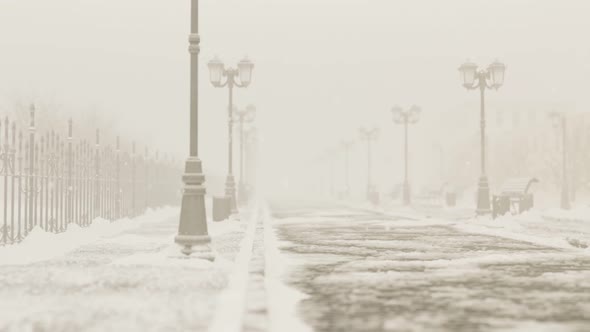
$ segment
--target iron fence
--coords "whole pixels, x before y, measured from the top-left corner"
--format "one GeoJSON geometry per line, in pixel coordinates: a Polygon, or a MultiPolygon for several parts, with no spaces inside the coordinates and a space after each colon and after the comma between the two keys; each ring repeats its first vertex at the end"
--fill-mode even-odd
{"type": "Polygon", "coordinates": [[[39,133],[36,127],[34,105],[30,110],[30,126],[25,131],[7,117],[0,121],[0,194],[0,245],[17,243],[26,237],[34,227],[40,227],[45,231],[58,233],[66,230],[69,224],[76,224],[83,227],[91,224],[94,219],[99,218],[110,220],[136,216],[143,213],[147,208],[177,204],[179,200],[180,171],[169,158],[161,158],[158,152],[150,155],[147,146],[143,153],[138,153],[134,141],[128,150],[121,149],[120,140],[117,136],[114,146],[101,143],[100,131],[97,129],[92,141],[73,135],[73,121],[69,119],[65,136],[54,131],[39,133]]]}

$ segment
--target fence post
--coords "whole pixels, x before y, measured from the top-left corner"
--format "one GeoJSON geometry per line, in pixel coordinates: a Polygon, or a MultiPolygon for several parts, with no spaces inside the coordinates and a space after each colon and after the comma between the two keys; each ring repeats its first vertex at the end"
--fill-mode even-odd
{"type": "Polygon", "coordinates": [[[135,193],[136,177],[135,170],[136,172],[136,144],[134,141],[132,144],[131,169],[131,191],[132,209],[132,213],[131,211],[132,216],[136,216],[136,197],[135,193]]]}
{"type": "Polygon", "coordinates": [[[109,220],[114,221],[113,194],[113,184],[114,172],[113,151],[110,144],[106,152],[106,156],[108,161],[107,166],[107,173],[108,175],[105,180],[106,180],[107,193],[106,196],[107,207],[106,211],[109,220]]]}
{"type": "Polygon", "coordinates": [[[155,155],[154,170],[153,175],[154,183],[153,188],[155,189],[154,192],[155,199],[153,200],[154,202],[154,206],[160,206],[162,205],[161,200],[162,194],[161,181],[160,177],[161,175],[159,171],[160,170],[159,155],[159,151],[157,150],[155,155]]]}
{"type": "Polygon", "coordinates": [[[52,159],[51,138],[51,134],[49,131],[46,135],[46,144],[45,161],[46,165],[45,192],[45,219],[47,231],[53,231],[53,225],[50,213],[51,207],[50,202],[51,190],[50,183],[51,185],[52,165],[53,161],[52,159]]]}
{"type": "Polygon", "coordinates": [[[29,209],[30,211],[29,204],[29,184],[30,172],[28,168],[30,155],[29,152],[29,144],[27,140],[24,146],[24,150],[20,150],[24,155],[24,165],[25,165],[23,174],[25,174],[24,179],[23,189],[24,197],[24,216],[23,220],[24,228],[23,228],[25,237],[28,233],[28,228],[30,216],[29,209]]]}
{"type": "Polygon", "coordinates": [[[27,233],[33,227],[34,219],[34,171],[35,163],[34,165],[35,155],[35,107],[33,103],[30,108],[30,115],[29,138],[29,167],[28,190],[28,198],[29,218],[27,227],[27,233]]]}
{"type": "Polygon", "coordinates": [[[84,196],[84,207],[85,211],[84,218],[84,223],[86,226],[89,222],[92,212],[92,204],[90,198],[92,186],[91,185],[91,152],[90,144],[88,140],[84,140],[83,146],[84,146],[83,158],[82,162],[83,166],[84,196]]]}
{"type": "Polygon", "coordinates": [[[58,202],[57,206],[59,217],[58,215],[58,220],[60,220],[62,232],[63,231],[67,230],[67,221],[65,208],[67,185],[65,178],[66,176],[66,158],[65,147],[63,139],[62,140],[58,134],[57,143],[57,152],[58,158],[60,162],[58,163],[59,167],[58,174],[59,172],[58,184],[59,188],[58,193],[58,202]]]}
{"type": "Polygon", "coordinates": [[[116,138],[116,177],[115,181],[116,181],[115,185],[116,193],[115,211],[115,216],[116,220],[121,218],[121,206],[122,204],[121,199],[120,172],[120,138],[118,135],[116,138]]]}
{"type": "Polygon", "coordinates": [[[55,133],[56,132],[52,131],[49,139],[48,150],[49,169],[48,176],[49,182],[53,186],[50,188],[51,198],[48,205],[49,215],[48,220],[51,222],[50,227],[50,232],[56,232],[54,211],[55,207],[56,185],[56,165],[55,142],[55,133]]]}
{"type": "Polygon", "coordinates": [[[144,179],[145,177],[144,186],[144,201],[145,199],[143,212],[145,212],[149,206],[149,169],[148,152],[148,148],[146,145],[145,149],[144,164],[144,179]]]}
{"type": "Polygon", "coordinates": [[[81,170],[80,164],[82,149],[80,142],[78,142],[75,149],[74,168],[74,174],[75,172],[74,181],[76,190],[75,201],[75,211],[74,216],[75,214],[74,220],[76,224],[80,225],[81,221],[82,209],[81,211],[82,203],[82,195],[81,170]]]}
{"type": "Polygon", "coordinates": [[[63,161],[61,153],[61,142],[59,134],[57,134],[55,140],[55,147],[54,151],[56,160],[55,167],[56,167],[55,172],[55,202],[54,208],[56,227],[58,232],[64,231],[65,226],[60,218],[62,218],[61,204],[62,192],[62,172],[63,168],[62,165],[63,161]]]}
{"type": "Polygon", "coordinates": [[[94,219],[100,215],[100,186],[99,180],[100,174],[100,132],[98,128],[96,131],[95,160],[95,204],[94,219]]]}
{"type": "Polygon", "coordinates": [[[6,126],[5,130],[6,132],[4,146],[2,146],[2,121],[0,118],[0,175],[4,172],[4,177],[3,190],[4,194],[3,199],[3,220],[2,237],[2,241],[5,245],[7,243],[8,235],[8,201],[7,197],[8,187],[8,156],[7,152],[8,148],[8,120],[6,117],[6,126]]]}
{"type": "Polygon", "coordinates": [[[39,170],[40,172],[39,165],[39,147],[38,143],[36,143],[33,150],[33,156],[35,168],[34,169],[35,176],[34,177],[34,182],[33,186],[34,190],[32,194],[34,198],[33,203],[33,211],[34,213],[33,218],[35,227],[39,224],[38,214],[39,216],[38,205],[38,192],[39,170]]]}
{"type": "Polygon", "coordinates": [[[18,230],[17,239],[19,242],[22,238],[21,227],[22,227],[21,200],[23,188],[22,187],[22,178],[23,174],[22,161],[23,161],[22,154],[22,150],[23,152],[22,146],[23,138],[22,131],[19,131],[18,142],[18,181],[18,207],[17,212],[18,230]]]}
{"type": "Polygon", "coordinates": [[[67,176],[68,177],[67,184],[67,190],[66,211],[66,219],[68,224],[72,222],[73,209],[72,208],[73,198],[72,175],[72,164],[73,160],[72,151],[72,121],[73,120],[69,119],[68,124],[68,132],[67,143],[68,147],[67,154],[68,154],[67,161],[67,167],[68,171],[67,176]]]}
{"type": "Polygon", "coordinates": [[[41,135],[39,147],[38,152],[37,150],[38,156],[38,163],[39,171],[38,175],[39,191],[39,225],[43,230],[47,231],[47,224],[43,222],[44,208],[44,204],[43,204],[45,197],[44,193],[45,185],[44,187],[46,169],[45,164],[45,136],[41,135]]]}
{"type": "Polygon", "coordinates": [[[11,172],[11,231],[11,240],[13,244],[15,241],[15,235],[14,231],[15,225],[15,189],[16,167],[16,124],[14,121],[12,124],[12,141],[10,153],[11,167],[10,166],[11,172]]]}

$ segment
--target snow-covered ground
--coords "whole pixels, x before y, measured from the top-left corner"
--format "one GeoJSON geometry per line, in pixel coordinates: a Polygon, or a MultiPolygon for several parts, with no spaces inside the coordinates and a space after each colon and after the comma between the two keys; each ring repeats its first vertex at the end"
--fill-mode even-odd
{"type": "Polygon", "coordinates": [[[206,329],[214,314],[218,295],[225,289],[232,274],[236,258],[241,248],[248,222],[232,220],[217,223],[209,222],[209,229],[216,258],[214,262],[184,258],[173,240],[177,232],[179,212],[178,208],[166,208],[149,212],[137,218],[112,222],[97,219],[90,227],[82,229],[72,225],[65,233],[53,234],[36,230],[21,244],[0,248],[0,331],[200,331],[206,329]]]}
{"type": "Polygon", "coordinates": [[[363,326],[378,329],[438,330],[471,331],[487,324],[498,329],[575,329],[586,323],[580,313],[590,308],[583,304],[590,296],[590,248],[590,218],[586,207],[569,210],[535,210],[516,216],[475,218],[470,208],[441,209],[431,206],[401,207],[395,204],[379,208],[367,205],[277,209],[272,211],[261,201],[241,210],[240,218],[207,224],[216,256],[215,262],[183,258],[173,240],[178,228],[178,208],[152,210],[140,217],[112,222],[97,220],[87,229],[71,225],[65,233],[53,234],[37,229],[19,245],[0,247],[0,331],[223,331],[265,331],[358,330],[363,326]],[[544,314],[552,317],[546,325],[538,323],[544,314]],[[468,320],[466,314],[468,308],[477,319],[468,320]],[[568,303],[567,307],[557,307],[554,301],[568,303]]]}
{"type": "Polygon", "coordinates": [[[570,210],[553,209],[543,211],[537,210],[532,210],[519,215],[506,215],[493,220],[489,217],[479,218],[473,218],[457,224],[454,227],[470,232],[500,236],[552,247],[568,249],[575,248],[579,249],[590,254],[590,209],[583,207],[570,210]]]}
{"type": "Polygon", "coordinates": [[[95,241],[104,237],[109,237],[140,226],[145,223],[151,223],[160,221],[164,219],[170,219],[178,214],[178,209],[170,207],[155,210],[149,209],[144,215],[134,218],[126,218],[113,222],[100,218],[95,219],[89,227],[81,227],[76,224],[69,224],[65,232],[59,233],[45,232],[41,227],[35,227],[23,241],[16,245],[11,245],[0,248],[0,265],[24,265],[53,258],[66,253],[78,247],[95,241]]]}
{"type": "Polygon", "coordinates": [[[397,217],[409,220],[450,225],[462,231],[497,236],[559,248],[578,248],[590,252],[590,205],[578,205],[569,210],[554,208],[545,209],[541,208],[536,208],[519,215],[509,214],[493,219],[489,216],[481,217],[475,216],[474,207],[466,205],[450,208],[442,208],[438,206],[423,205],[417,204],[412,207],[407,207],[396,204],[384,204],[377,206],[368,203],[352,204],[353,208],[366,211],[372,211],[390,217],[397,217]]]}

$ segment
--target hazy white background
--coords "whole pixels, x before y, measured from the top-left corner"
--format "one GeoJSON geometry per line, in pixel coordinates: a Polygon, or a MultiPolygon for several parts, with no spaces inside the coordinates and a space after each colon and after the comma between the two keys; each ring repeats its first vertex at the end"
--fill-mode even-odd
{"type": "MultiPolygon", "coordinates": [[[[279,178],[295,179],[294,173],[308,174],[309,161],[326,148],[345,138],[356,138],[358,125],[377,124],[383,128],[376,177],[388,182],[399,181],[402,172],[399,165],[401,131],[391,123],[389,109],[395,104],[406,106],[415,103],[423,107],[423,128],[427,128],[429,114],[445,112],[469,101],[477,108],[477,93],[468,93],[461,87],[457,68],[467,57],[484,66],[497,57],[508,66],[505,86],[497,93],[488,93],[488,103],[567,102],[579,111],[589,109],[590,46],[588,42],[590,2],[583,0],[496,0],[397,1],[392,0],[201,0],[201,46],[200,155],[208,172],[221,175],[226,173],[226,123],[227,89],[214,89],[208,82],[206,63],[217,53],[227,64],[235,64],[246,54],[255,62],[254,81],[248,90],[236,90],[235,101],[240,107],[254,102],[258,109],[258,126],[262,133],[261,154],[265,155],[261,168],[268,183],[276,183],[279,178]]],[[[178,158],[185,158],[188,142],[188,64],[189,0],[0,0],[0,114],[19,103],[35,101],[54,105],[79,117],[94,113],[106,124],[112,124],[128,135],[162,150],[173,151],[178,158]]],[[[425,176],[437,171],[429,167],[431,150],[417,151],[413,161],[413,176],[425,176]]],[[[358,160],[352,170],[359,185],[364,181],[364,153],[355,149],[351,157],[358,160]]],[[[428,146],[438,139],[426,129],[418,129],[412,136],[416,143],[428,146]]],[[[456,123],[457,128],[478,128],[476,122],[456,123]]]]}

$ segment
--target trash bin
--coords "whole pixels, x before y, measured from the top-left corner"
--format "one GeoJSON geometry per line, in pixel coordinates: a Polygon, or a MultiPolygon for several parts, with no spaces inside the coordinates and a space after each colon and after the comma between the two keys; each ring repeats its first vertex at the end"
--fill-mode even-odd
{"type": "Polygon", "coordinates": [[[231,202],[230,197],[223,196],[219,197],[213,197],[213,212],[212,210],[213,221],[222,221],[228,219],[231,213],[231,202]]]}
{"type": "Polygon", "coordinates": [[[448,207],[452,207],[456,206],[456,193],[454,192],[447,192],[445,196],[445,200],[446,204],[448,207]]]}

